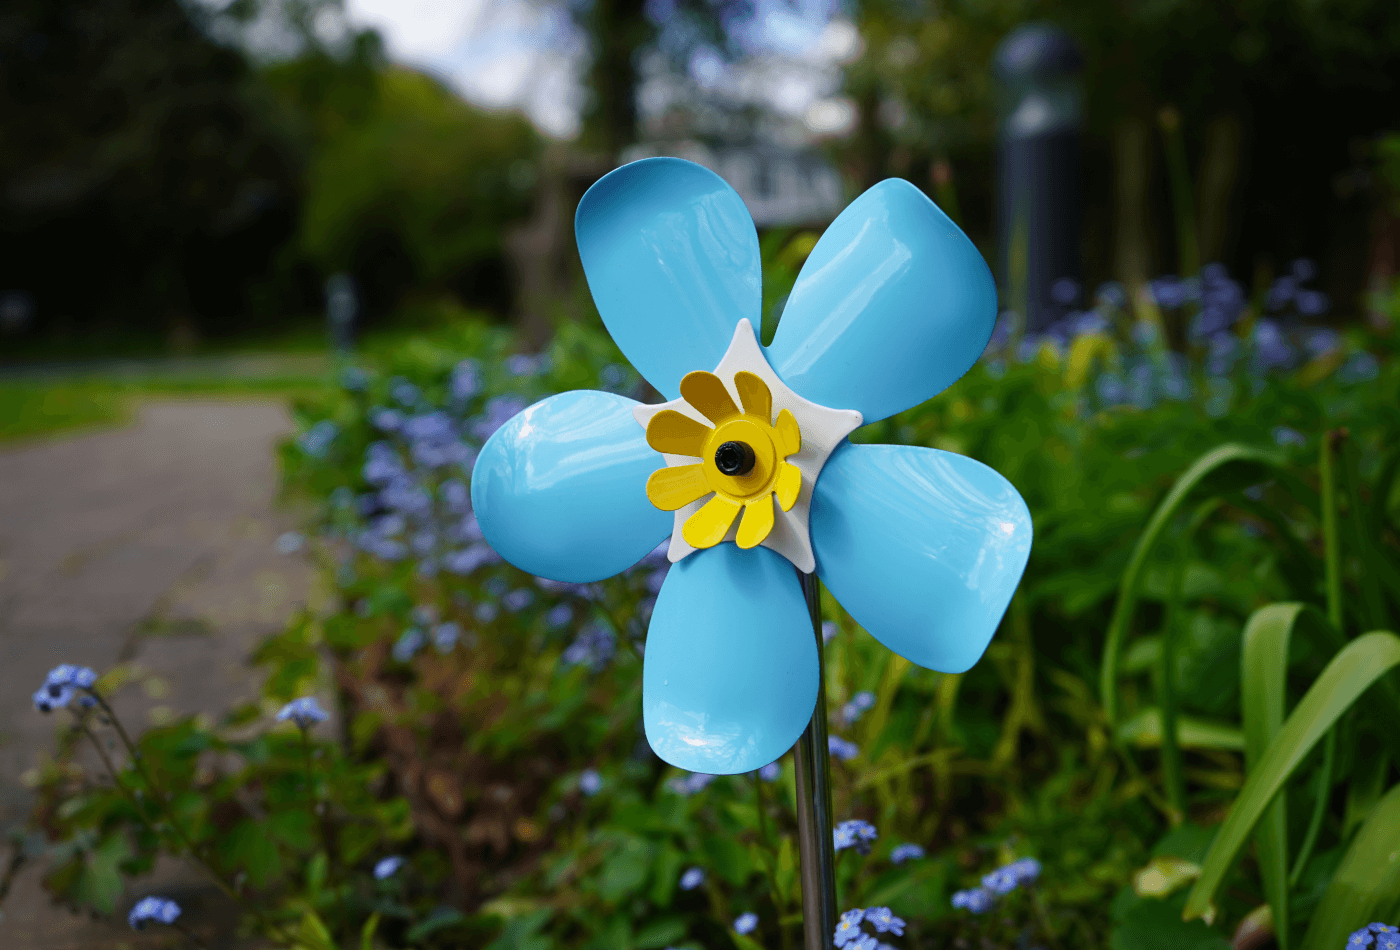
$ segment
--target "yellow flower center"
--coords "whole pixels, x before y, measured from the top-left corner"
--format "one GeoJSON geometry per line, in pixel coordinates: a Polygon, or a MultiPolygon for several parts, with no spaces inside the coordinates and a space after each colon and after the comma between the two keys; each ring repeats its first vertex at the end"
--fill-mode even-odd
{"type": "Polygon", "coordinates": [[[801,449],[801,434],[793,414],[784,408],[773,421],[771,392],[761,377],[742,370],[733,379],[744,408],[738,408],[720,378],[709,372],[692,372],[683,378],[680,387],[683,400],[714,424],[713,428],[675,410],[663,410],[652,417],[646,428],[647,442],[660,453],[696,457],[697,464],[672,466],[655,471],[647,482],[647,498],[661,510],[676,511],[708,495],[714,495],[685,521],[681,537],[694,548],[710,548],[724,539],[742,509],[743,513],[735,539],[740,548],[751,548],[763,542],[774,526],[773,498],[784,511],[792,510],[801,488],[801,472],[786,459],[801,449]]]}

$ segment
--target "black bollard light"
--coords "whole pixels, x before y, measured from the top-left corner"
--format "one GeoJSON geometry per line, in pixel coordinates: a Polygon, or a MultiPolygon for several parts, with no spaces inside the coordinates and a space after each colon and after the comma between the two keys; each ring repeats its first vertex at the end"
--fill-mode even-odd
{"type": "Polygon", "coordinates": [[[359,308],[358,293],[353,279],[349,274],[341,272],[328,277],[325,286],[325,300],[328,332],[332,349],[337,352],[346,353],[353,349],[355,324],[359,308]]]}
{"type": "Polygon", "coordinates": [[[1082,58],[1077,45],[1064,31],[1044,23],[1021,26],[1005,38],[994,55],[994,70],[1002,89],[998,178],[999,274],[1004,306],[1021,313],[1026,332],[1037,332],[1059,319],[1077,302],[1066,284],[1055,285],[1064,278],[1080,279],[1081,177],[1080,139],[1083,111],[1081,82],[1082,58]]]}

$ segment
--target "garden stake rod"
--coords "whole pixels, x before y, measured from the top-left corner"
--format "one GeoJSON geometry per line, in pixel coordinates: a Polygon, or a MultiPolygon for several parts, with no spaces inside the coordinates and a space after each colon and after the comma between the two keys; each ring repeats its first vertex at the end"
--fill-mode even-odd
{"type": "Polygon", "coordinates": [[[835,891],[834,850],[829,753],[825,702],[823,641],[821,630],[820,594],[816,575],[799,573],[812,623],[818,656],[819,685],[812,719],[794,747],[798,834],[803,904],[803,950],[833,950],[837,916],[835,891]]]}

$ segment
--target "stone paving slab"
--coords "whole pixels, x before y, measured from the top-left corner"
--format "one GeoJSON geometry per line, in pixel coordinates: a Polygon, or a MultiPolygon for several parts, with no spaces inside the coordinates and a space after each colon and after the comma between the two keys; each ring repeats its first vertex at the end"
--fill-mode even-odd
{"type": "MultiPolygon", "coordinates": [[[[128,660],[149,671],[143,689],[128,687],[115,700],[118,711],[133,730],[173,714],[204,712],[214,716],[256,694],[260,676],[246,662],[253,648],[303,606],[318,607],[321,597],[310,565],[275,552],[276,536],[294,526],[295,516],[276,505],[278,475],[272,446],[293,428],[285,407],[273,400],[181,400],[143,402],[130,426],[0,451],[0,830],[24,819],[30,796],[23,777],[51,748],[57,721],[34,711],[29,698],[51,666],[68,661],[102,670],[128,660]]],[[[2,909],[0,945],[9,950],[87,950],[163,946],[155,932],[135,934],[124,925],[125,910],[139,897],[159,889],[209,913],[188,916],[231,926],[231,919],[192,871],[173,861],[158,868],[151,880],[134,882],[118,921],[89,921],[52,906],[39,885],[40,867],[24,867],[2,909]]],[[[237,945],[232,936],[207,933],[210,948],[237,945]]]]}

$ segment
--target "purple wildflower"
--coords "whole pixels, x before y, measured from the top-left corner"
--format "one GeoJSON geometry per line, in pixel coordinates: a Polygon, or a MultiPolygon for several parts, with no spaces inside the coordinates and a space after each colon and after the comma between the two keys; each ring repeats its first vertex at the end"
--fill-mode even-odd
{"type": "Polygon", "coordinates": [[[397,873],[404,863],[405,859],[399,856],[391,856],[380,859],[375,865],[373,869],[373,875],[376,880],[383,880],[397,873]]]}
{"type": "Polygon", "coordinates": [[[147,922],[153,921],[170,925],[181,915],[181,908],[173,901],[153,896],[144,898],[131,909],[128,916],[128,922],[132,929],[141,930],[147,922]]]}

